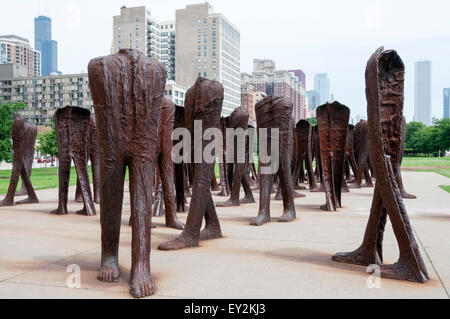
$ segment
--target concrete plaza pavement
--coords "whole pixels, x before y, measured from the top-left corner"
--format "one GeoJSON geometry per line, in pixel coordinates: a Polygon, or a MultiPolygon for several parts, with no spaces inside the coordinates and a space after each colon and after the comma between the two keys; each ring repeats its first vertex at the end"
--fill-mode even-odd
{"type": "MultiPolygon", "coordinates": [[[[296,199],[297,220],[288,224],[277,223],[276,219],[282,212],[282,202],[272,201],[272,223],[259,227],[251,227],[248,222],[257,215],[258,204],[244,205],[238,208],[217,208],[224,236],[222,239],[201,242],[200,247],[173,252],[157,251],[157,244],[176,237],[179,231],[163,228],[164,218],[154,218],[157,229],[153,230],[151,262],[153,276],[157,286],[157,294],[151,298],[398,298],[449,298],[450,286],[450,194],[439,188],[439,185],[450,185],[450,179],[433,173],[404,172],[404,180],[408,192],[418,195],[419,199],[405,201],[422,254],[431,277],[430,281],[424,284],[381,279],[380,288],[370,289],[367,284],[369,276],[364,267],[335,263],[330,259],[334,253],[355,250],[362,241],[372,200],[373,189],[365,188],[343,195],[343,208],[336,213],[323,212],[318,207],[324,203],[324,194],[302,191],[308,197],[296,199]]],[[[99,217],[86,217],[73,214],[82,204],[73,202],[75,188],[71,188],[69,210],[73,213],[67,216],[55,216],[48,213],[57,206],[58,190],[39,191],[40,204],[0,208],[0,298],[130,298],[128,282],[131,262],[131,229],[128,225],[130,206],[128,190],[125,195],[120,244],[121,277],[116,285],[96,281],[100,260],[100,232],[99,217]],[[67,288],[67,266],[76,264],[81,268],[81,289],[67,288]]],[[[384,244],[386,263],[397,262],[398,250],[391,226],[388,222],[384,244]]],[[[187,214],[178,214],[184,222],[187,214]]],[[[214,197],[217,203],[225,198],[214,197]]]]}

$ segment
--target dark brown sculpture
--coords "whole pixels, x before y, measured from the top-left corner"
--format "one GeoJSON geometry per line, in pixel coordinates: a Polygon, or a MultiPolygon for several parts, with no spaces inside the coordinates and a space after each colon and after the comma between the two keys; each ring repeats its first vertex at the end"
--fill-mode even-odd
{"type": "Polygon", "coordinates": [[[56,111],[55,116],[55,124],[58,143],[59,163],[59,168],[58,173],[59,179],[58,208],[50,213],[60,215],[67,215],[68,192],[72,159],[74,162],[77,174],[80,181],[81,191],[84,205],[83,209],[76,213],[80,215],[93,216],[96,214],[95,208],[90,187],[87,164],[88,154],[88,142],[90,127],[90,121],[91,115],[89,110],[78,107],[67,106],[56,111]]]}
{"type": "MultiPolygon", "coordinates": [[[[174,240],[159,245],[159,250],[177,250],[189,247],[198,246],[200,239],[213,239],[222,237],[220,225],[216,212],[211,192],[211,182],[214,171],[214,163],[208,163],[203,159],[201,163],[195,163],[191,164],[193,171],[193,189],[189,212],[184,230],[181,235],[174,240]],[[204,230],[200,233],[202,222],[204,216],[206,224],[204,230]]],[[[186,126],[189,130],[190,134],[194,137],[194,121],[201,121],[202,125],[202,134],[209,128],[219,129],[220,117],[224,95],[224,89],[220,82],[208,80],[203,78],[198,78],[194,86],[189,89],[186,94],[185,105],[186,126]]],[[[205,147],[212,142],[202,140],[202,153],[205,147]]],[[[193,158],[195,152],[193,138],[191,148],[193,158]]]]}
{"type": "MultiPolygon", "coordinates": [[[[159,170],[160,184],[158,180],[156,191],[154,192],[159,192],[159,197],[162,193],[164,202],[165,212],[166,227],[182,230],[184,227],[183,223],[177,218],[176,211],[176,203],[174,179],[174,167],[172,159],[172,145],[173,147],[172,135],[174,124],[175,110],[175,106],[173,102],[167,98],[163,98],[161,104],[161,112],[158,137],[157,160],[157,166],[159,170]]],[[[161,208],[162,205],[157,205],[154,211],[154,216],[162,216],[161,208]]]]}
{"type": "Polygon", "coordinates": [[[394,172],[394,164],[398,163],[399,150],[401,149],[404,94],[404,78],[405,68],[401,59],[395,51],[391,50],[384,51],[384,48],[380,48],[372,56],[367,64],[366,75],[366,92],[368,104],[368,116],[370,147],[370,156],[376,176],[376,185],[372,207],[363,243],[356,251],[349,253],[341,253],[334,256],[333,261],[367,266],[375,263],[381,266],[381,277],[423,283],[427,281],[429,277],[418,247],[401,195],[394,172]],[[383,259],[382,245],[387,216],[389,216],[398,244],[400,252],[400,257],[397,263],[392,265],[382,265],[383,259]]]}
{"type": "MultiPolygon", "coordinates": [[[[100,203],[100,167],[98,149],[98,138],[94,119],[91,115],[90,124],[88,138],[88,162],[90,159],[91,165],[92,177],[93,181],[93,185],[94,203],[100,203]]],[[[82,202],[83,200],[80,182],[79,178],[77,176],[77,183],[75,197],[77,202],[82,202]]]]}
{"type": "Polygon", "coordinates": [[[319,130],[322,170],[322,183],[325,190],[326,204],[320,207],[322,210],[331,211],[335,211],[342,206],[341,199],[341,192],[344,169],[344,156],[347,132],[350,113],[350,109],[338,102],[328,103],[319,107],[316,112],[319,130]]]}
{"type": "Polygon", "coordinates": [[[287,98],[278,96],[268,96],[256,104],[255,109],[258,124],[259,136],[261,136],[262,129],[267,129],[267,153],[271,153],[272,133],[272,129],[279,129],[279,170],[271,175],[261,169],[268,169],[274,163],[266,163],[260,162],[261,171],[259,176],[260,182],[260,196],[259,213],[255,220],[251,222],[251,225],[260,226],[266,223],[270,222],[270,199],[273,185],[274,175],[278,176],[282,194],[284,211],[278,222],[290,222],[296,219],[296,215],[294,201],[294,192],[292,180],[291,167],[293,139],[293,131],[291,127],[292,111],[293,106],[291,101],[287,98]]]}
{"type": "MultiPolygon", "coordinates": [[[[223,203],[216,204],[217,207],[225,207],[240,206],[240,204],[255,203],[255,201],[246,176],[244,172],[246,164],[246,149],[240,150],[238,143],[238,137],[234,136],[234,163],[228,163],[228,167],[227,171],[232,178],[231,185],[231,196],[229,200],[223,203]],[[240,193],[241,183],[245,193],[245,197],[240,201],[240,193]],[[243,158],[238,158],[239,152],[242,152],[243,158]]],[[[227,121],[227,129],[242,129],[244,132],[248,130],[248,124],[249,112],[243,107],[237,107],[229,117],[227,121]]],[[[245,141],[244,148],[246,148],[247,141],[245,141]]]]}
{"type": "Polygon", "coordinates": [[[319,128],[317,125],[313,127],[313,153],[316,165],[315,171],[314,173],[316,177],[316,181],[320,181],[321,185],[316,188],[311,190],[311,192],[323,192],[325,191],[323,181],[321,154],[320,143],[319,128]]]}
{"type": "Polygon", "coordinates": [[[232,176],[232,171],[231,173],[228,171],[229,167],[226,160],[227,154],[227,150],[226,131],[228,124],[229,117],[221,117],[220,122],[220,128],[222,133],[223,139],[223,156],[222,160],[219,164],[220,184],[220,191],[217,196],[225,197],[229,197],[231,193],[230,180],[230,176],[232,176]]]}
{"type": "Polygon", "coordinates": [[[313,169],[312,163],[313,149],[312,145],[313,141],[313,128],[309,122],[305,120],[300,120],[297,124],[295,130],[296,141],[297,149],[294,174],[294,182],[297,182],[299,180],[301,172],[304,171],[304,167],[306,168],[309,182],[310,190],[316,189],[317,185],[315,175],[313,169]],[[305,166],[302,164],[305,163],[305,166]]]}
{"type": "Polygon", "coordinates": [[[155,172],[161,102],[164,92],[166,77],[164,67],[157,61],[135,50],[120,50],[117,54],[93,59],[88,66],[90,86],[95,109],[100,154],[101,186],[100,207],[101,211],[102,249],[101,268],[97,279],[106,282],[117,282],[119,277],[118,252],[126,167],[128,166],[130,179],[129,183],[132,221],[132,260],[130,278],[130,294],[136,298],[149,296],[155,293],[156,287],[151,275],[150,262],[153,191],[153,181],[155,172]]]}
{"type": "Polygon", "coordinates": [[[369,137],[368,126],[367,121],[361,120],[355,127],[354,139],[355,149],[355,155],[357,159],[357,171],[353,183],[349,185],[350,188],[373,187],[371,175],[369,169],[369,137]],[[362,181],[363,175],[365,178],[365,184],[362,185],[362,181]]]}
{"type": "Polygon", "coordinates": [[[25,120],[19,115],[17,115],[12,125],[13,157],[13,166],[10,181],[10,183],[6,197],[0,203],[0,207],[14,206],[14,199],[19,179],[20,176],[26,189],[27,199],[19,201],[15,204],[27,204],[40,203],[35,192],[30,179],[31,169],[28,164],[33,162],[35,149],[34,150],[37,133],[37,127],[33,125],[25,123],[25,120]]]}
{"type": "Polygon", "coordinates": [[[400,190],[401,194],[404,199],[414,199],[418,198],[414,195],[410,194],[405,190],[402,177],[401,170],[401,164],[402,164],[405,145],[406,131],[406,118],[404,117],[402,118],[401,135],[401,145],[399,149],[398,157],[393,159],[392,163],[395,176],[396,176],[397,184],[400,190]]]}
{"type": "Polygon", "coordinates": [[[342,179],[342,191],[349,193],[349,188],[347,183],[347,179],[350,179],[350,167],[353,172],[355,176],[357,171],[357,166],[354,151],[354,139],[355,127],[352,125],[348,125],[345,148],[344,153],[344,175],[342,179]]]}

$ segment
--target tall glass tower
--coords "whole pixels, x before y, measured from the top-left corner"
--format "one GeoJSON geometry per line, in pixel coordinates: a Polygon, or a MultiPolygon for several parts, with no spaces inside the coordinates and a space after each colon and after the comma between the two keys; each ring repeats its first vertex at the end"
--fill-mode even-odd
{"type": "Polygon", "coordinates": [[[444,119],[450,119],[450,88],[445,88],[444,91],[444,96],[443,113],[444,119]]]}
{"type": "Polygon", "coordinates": [[[52,39],[52,23],[50,18],[45,16],[40,16],[35,18],[35,49],[41,52],[42,74],[44,76],[51,75],[49,74],[54,73],[61,74],[58,72],[57,57],[57,42],[52,39]]]}

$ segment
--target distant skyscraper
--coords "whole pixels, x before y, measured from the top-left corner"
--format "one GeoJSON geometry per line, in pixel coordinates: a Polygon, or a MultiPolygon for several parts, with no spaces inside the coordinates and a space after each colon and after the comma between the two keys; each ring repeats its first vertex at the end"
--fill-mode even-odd
{"type": "Polygon", "coordinates": [[[305,73],[301,70],[289,70],[289,72],[292,72],[296,76],[303,87],[306,88],[306,77],[305,73]]]}
{"type": "Polygon", "coordinates": [[[418,61],[415,65],[415,106],[414,121],[421,122],[429,127],[432,124],[431,119],[431,61],[418,61]]]}
{"type": "Polygon", "coordinates": [[[450,119],[450,88],[445,88],[443,92],[444,99],[443,106],[443,113],[444,119],[450,119]]]}
{"type": "Polygon", "coordinates": [[[40,16],[35,18],[35,49],[41,52],[42,68],[42,75],[45,76],[49,75],[53,73],[60,74],[58,70],[57,55],[57,42],[52,39],[52,23],[50,18],[45,16],[40,16]]]}
{"type": "Polygon", "coordinates": [[[308,101],[308,106],[309,110],[316,110],[317,107],[320,106],[320,94],[316,91],[307,91],[306,93],[308,101]]]}
{"type": "Polygon", "coordinates": [[[314,84],[314,90],[319,93],[320,97],[320,99],[319,106],[324,104],[330,101],[330,81],[328,77],[327,73],[320,73],[322,74],[317,74],[315,75],[314,84]]]}

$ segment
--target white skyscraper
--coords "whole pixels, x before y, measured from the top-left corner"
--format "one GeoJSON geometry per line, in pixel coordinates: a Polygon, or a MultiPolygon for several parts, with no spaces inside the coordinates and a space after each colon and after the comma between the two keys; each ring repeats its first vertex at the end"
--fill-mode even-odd
{"type": "Polygon", "coordinates": [[[322,74],[317,74],[315,75],[314,84],[314,91],[318,92],[320,96],[320,101],[319,106],[324,104],[330,101],[330,81],[328,77],[327,73],[320,73],[322,74]]]}
{"type": "Polygon", "coordinates": [[[414,121],[421,122],[428,126],[432,125],[431,108],[431,61],[418,61],[415,65],[415,106],[414,121]]]}

